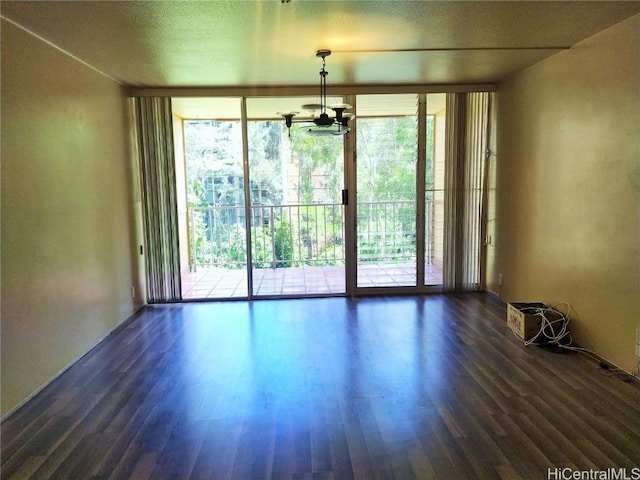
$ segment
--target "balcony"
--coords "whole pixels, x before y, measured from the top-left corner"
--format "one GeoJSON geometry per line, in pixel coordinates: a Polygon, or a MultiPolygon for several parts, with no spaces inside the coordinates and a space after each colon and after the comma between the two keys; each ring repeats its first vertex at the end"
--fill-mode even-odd
{"type": "MultiPolygon", "coordinates": [[[[311,204],[307,205],[263,205],[251,207],[251,244],[253,264],[252,272],[253,296],[308,295],[323,295],[342,294],[346,292],[345,271],[344,207],[340,204],[311,204]]],[[[184,299],[234,298],[247,296],[247,263],[245,210],[243,206],[213,206],[188,209],[189,249],[183,256],[188,256],[189,269],[183,269],[182,286],[184,299]]],[[[410,201],[358,203],[357,268],[357,287],[410,287],[416,285],[416,247],[415,202],[410,201]]],[[[441,285],[442,275],[434,235],[434,202],[426,202],[425,285],[441,285]]]]}

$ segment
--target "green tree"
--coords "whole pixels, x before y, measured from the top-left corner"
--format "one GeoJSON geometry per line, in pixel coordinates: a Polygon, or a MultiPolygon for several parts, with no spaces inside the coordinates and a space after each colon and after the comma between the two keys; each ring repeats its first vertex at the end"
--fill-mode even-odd
{"type": "Polygon", "coordinates": [[[275,225],[274,246],[275,254],[277,262],[276,267],[288,267],[292,266],[293,254],[294,249],[293,246],[293,242],[291,226],[287,220],[281,217],[277,220],[275,225]]]}
{"type": "Polygon", "coordinates": [[[283,194],[282,184],[279,180],[281,176],[281,165],[282,137],[283,129],[281,122],[265,121],[252,121],[248,123],[248,139],[250,183],[252,194],[252,203],[257,204],[273,203],[278,204],[282,202],[283,194]],[[266,191],[269,195],[264,195],[266,191]]]}
{"type": "Polygon", "coordinates": [[[237,182],[231,182],[227,179],[239,179],[243,178],[242,161],[242,146],[240,122],[220,122],[213,120],[204,121],[187,121],[183,122],[185,141],[185,154],[187,165],[187,172],[188,200],[189,206],[205,206],[217,204],[232,204],[237,198],[237,182]]]}
{"type": "Polygon", "coordinates": [[[415,179],[417,160],[417,117],[393,117],[391,118],[370,118],[360,119],[358,125],[358,195],[361,202],[404,200],[415,200],[415,179]]]}
{"type": "Polygon", "coordinates": [[[321,137],[308,135],[298,131],[291,143],[292,154],[299,160],[299,188],[298,197],[301,204],[310,204],[322,202],[336,202],[339,198],[343,183],[343,142],[337,137],[321,137]],[[324,187],[321,192],[314,183],[314,178],[324,178],[324,187]]]}

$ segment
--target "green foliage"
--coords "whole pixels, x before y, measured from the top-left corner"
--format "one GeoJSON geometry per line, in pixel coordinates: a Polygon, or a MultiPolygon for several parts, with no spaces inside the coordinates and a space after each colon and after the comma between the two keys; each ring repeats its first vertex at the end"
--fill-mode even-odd
{"type": "Polygon", "coordinates": [[[318,202],[335,202],[339,197],[343,182],[343,143],[334,137],[319,137],[307,135],[297,131],[297,134],[291,143],[292,156],[299,161],[298,178],[299,191],[297,196],[299,204],[310,204],[318,202]],[[313,182],[314,178],[323,177],[326,186],[320,191],[313,182]]]}
{"type": "MultiPolygon", "coordinates": [[[[334,137],[312,137],[295,130],[290,141],[281,121],[252,121],[247,124],[251,203],[270,210],[270,218],[255,218],[251,230],[253,267],[260,268],[318,265],[334,265],[344,260],[343,208],[340,204],[340,192],[343,187],[343,142],[334,137]],[[286,199],[299,205],[283,205],[286,199]]],[[[400,260],[415,255],[415,216],[417,140],[417,118],[411,117],[358,118],[358,250],[360,260],[380,258],[400,260]],[[367,204],[384,206],[367,212],[367,204]]],[[[188,204],[190,208],[190,229],[192,253],[197,264],[221,265],[234,268],[245,268],[247,256],[242,157],[242,140],[240,122],[191,121],[184,124],[187,165],[188,204]]],[[[427,190],[433,182],[434,118],[427,117],[427,190]]]]}
{"type": "Polygon", "coordinates": [[[292,266],[293,252],[293,242],[291,226],[285,218],[279,218],[275,225],[274,246],[276,262],[276,267],[288,267],[292,266]]]}
{"type": "MultiPolygon", "coordinates": [[[[278,181],[281,177],[281,154],[283,146],[281,139],[283,132],[282,122],[253,121],[248,123],[249,167],[252,193],[258,191],[269,192],[269,200],[277,204],[282,203],[283,193],[282,185],[278,181]]],[[[262,199],[254,194],[251,200],[259,204],[263,203],[262,199]]]]}
{"type": "Polygon", "coordinates": [[[300,207],[298,231],[300,232],[299,258],[302,265],[335,265],[335,260],[344,258],[343,242],[342,207],[338,205],[313,205],[300,207]]]}
{"type": "MultiPolygon", "coordinates": [[[[418,133],[416,116],[387,118],[370,118],[360,119],[358,126],[358,199],[359,203],[358,216],[358,260],[365,262],[397,262],[415,258],[416,247],[415,228],[415,214],[417,153],[418,133]]],[[[428,130],[427,143],[433,149],[433,131],[428,130]]],[[[434,172],[430,169],[430,176],[434,172]]]]}
{"type": "Polygon", "coordinates": [[[184,130],[185,154],[187,163],[186,176],[188,204],[191,207],[205,207],[211,205],[228,205],[233,204],[242,192],[242,188],[238,189],[238,182],[241,186],[243,176],[242,159],[241,127],[239,121],[219,122],[212,120],[205,121],[187,121],[183,122],[184,130]]]}
{"type": "Polygon", "coordinates": [[[358,193],[360,202],[367,202],[397,200],[415,200],[416,185],[415,180],[417,157],[417,117],[395,117],[393,118],[369,118],[361,119],[358,124],[358,193]]]}
{"type": "Polygon", "coordinates": [[[268,268],[275,266],[272,261],[273,257],[272,248],[272,235],[267,227],[254,227],[251,229],[252,247],[252,259],[254,268],[268,268]]]}
{"type": "Polygon", "coordinates": [[[434,184],[435,150],[435,117],[432,115],[428,115],[426,120],[427,124],[426,147],[426,172],[425,185],[427,190],[433,189],[434,184]]]}

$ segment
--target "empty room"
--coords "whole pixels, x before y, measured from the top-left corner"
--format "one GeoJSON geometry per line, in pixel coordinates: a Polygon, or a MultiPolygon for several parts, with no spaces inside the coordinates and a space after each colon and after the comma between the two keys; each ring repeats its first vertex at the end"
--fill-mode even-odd
{"type": "Polygon", "coordinates": [[[640,1],[376,1],[323,0],[169,1],[15,1],[1,2],[1,468],[2,479],[640,479],[640,1]]]}

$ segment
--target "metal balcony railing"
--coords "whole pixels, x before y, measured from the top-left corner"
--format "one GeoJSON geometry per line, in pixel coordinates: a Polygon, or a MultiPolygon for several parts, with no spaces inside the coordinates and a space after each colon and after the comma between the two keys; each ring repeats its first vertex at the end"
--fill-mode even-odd
{"type": "MultiPolygon", "coordinates": [[[[344,265],[345,260],[344,243],[344,206],[340,204],[309,204],[305,205],[259,205],[251,207],[251,243],[253,268],[277,268],[282,267],[344,265]]],[[[388,263],[413,261],[416,254],[416,218],[414,201],[388,201],[380,202],[358,203],[357,234],[358,263],[388,263]]],[[[188,214],[190,242],[190,262],[192,270],[199,266],[216,266],[228,268],[244,268],[247,260],[245,206],[189,207],[188,214]]],[[[433,254],[433,202],[426,202],[426,261],[430,264],[433,254]]]]}

